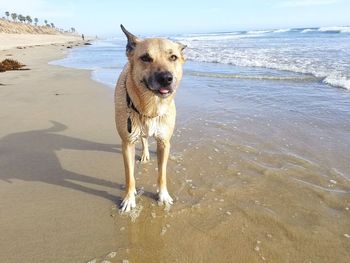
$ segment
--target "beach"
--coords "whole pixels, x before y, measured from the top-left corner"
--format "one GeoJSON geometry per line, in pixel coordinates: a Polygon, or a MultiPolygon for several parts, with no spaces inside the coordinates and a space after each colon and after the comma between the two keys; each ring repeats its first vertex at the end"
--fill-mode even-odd
{"type": "MultiPolygon", "coordinates": [[[[350,258],[350,184],[348,158],[350,152],[349,91],[345,88],[334,87],[314,76],[297,72],[287,72],[274,69],[247,68],[242,65],[229,65],[196,60],[198,49],[190,49],[183,81],[176,98],[177,119],[168,166],[168,190],[176,202],[169,211],[156,203],[156,166],[155,143],[151,140],[151,162],[147,164],[136,163],[137,208],[131,213],[122,215],[118,212],[118,205],[124,194],[124,173],[119,138],[115,130],[114,117],[113,84],[125,62],[125,40],[115,41],[96,42],[90,47],[77,47],[68,52],[67,45],[57,44],[0,51],[0,59],[10,57],[24,63],[29,70],[0,73],[0,212],[0,262],[7,262],[113,262],[215,262],[348,262],[350,258]]],[[[140,145],[137,146],[137,159],[140,154],[140,145]]]]}
{"type": "Polygon", "coordinates": [[[0,50],[12,49],[19,47],[21,48],[29,46],[45,45],[54,44],[64,44],[68,42],[72,43],[81,40],[81,38],[76,36],[67,35],[63,35],[35,34],[36,35],[30,34],[18,34],[0,33],[0,50]]]}
{"type": "Polygon", "coordinates": [[[122,192],[117,183],[122,183],[122,164],[119,155],[119,142],[115,132],[113,116],[113,92],[90,80],[88,71],[76,70],[49,65],[49,61],[63,57],[67,49],[57,44],[46,46],[0,51],[0,58],[8,57],[22,61],[29,70],[1,73],[0,80],[1,86],[0,119],[0,165],[1,169],[0,182],[1,195],[0,208],[1,212],[0,223],[1,234],[0,241],[0,262],[84,262],[95,255],[99,255],[115,248],[116,240],[115,227],[110,214],[111,206],[118,201],[122,192]]]}

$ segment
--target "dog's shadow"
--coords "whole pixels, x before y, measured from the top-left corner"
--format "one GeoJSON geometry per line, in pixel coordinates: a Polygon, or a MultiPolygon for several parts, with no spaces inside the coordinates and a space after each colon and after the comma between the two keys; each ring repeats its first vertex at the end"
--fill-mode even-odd
{"type": "MultiPolygon", "coordinates": [[[[87,183],[123,190],[125,185],[116,183],[103,179],[73,172],[64,169],[61,165],[55,151],[63,149],[109,152],[112,153],[121,154],[121,145],[105,144],[71,137],[57,133],[67,129],[66,125],[52,121],[53,126],[47,129],[30,131],[11,134],[0,139],[0,180],[12,183],[10,179],[17,179],[25,181],[37,181],[72,189],[107,199],[115,203],[119,203],[122,197],[112,195],[106,191],[99,190],[81,184],[87,183]]],[[[152,192],[144,192],[143,195],[153,199],[156,197],[152,192]]]]}

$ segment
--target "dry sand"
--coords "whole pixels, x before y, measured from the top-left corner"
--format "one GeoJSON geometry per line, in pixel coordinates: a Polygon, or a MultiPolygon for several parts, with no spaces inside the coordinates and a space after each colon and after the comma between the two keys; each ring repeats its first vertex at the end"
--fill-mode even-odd
{"type": "Polygon", "coordinates": [[[78,41],[82,39],[76,36],[64,35],[34,34],[18,34],[0,33],[0,50],[13,49],[11,48],[30,46],[42,45],[55,44],[71,42],[78,41]]]}

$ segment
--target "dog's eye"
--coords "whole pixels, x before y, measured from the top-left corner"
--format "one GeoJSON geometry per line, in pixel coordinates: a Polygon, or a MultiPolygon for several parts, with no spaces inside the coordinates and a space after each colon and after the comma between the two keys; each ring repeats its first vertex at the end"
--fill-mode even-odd
{"type": "Polygon", "coordinates": [[[170,56],[170,60],[173,61],[175,61],[179,58],[175,55],[171,55],[173,56],[170,56]]]}
{"type": "Polygon", "coordinates": [[[144,62],[151,62],[154,60],[148,55],[150,54],[145,54],[139,58],[144,62]]]}

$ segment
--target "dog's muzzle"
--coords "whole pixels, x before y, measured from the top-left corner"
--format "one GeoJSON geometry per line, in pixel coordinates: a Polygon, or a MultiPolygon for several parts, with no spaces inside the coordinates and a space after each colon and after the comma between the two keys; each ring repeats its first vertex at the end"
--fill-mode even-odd
{"type": "Polygon", "coordinates": [[[161,72],[157,72],[152,75],[148,79],[144,78],[142,82],[146,87],[157,95],[163,98],[164,98],[168,96],[174,92],[175,88],[175,80],[172,73],[168,71],[163,71],[161,72]]]}

